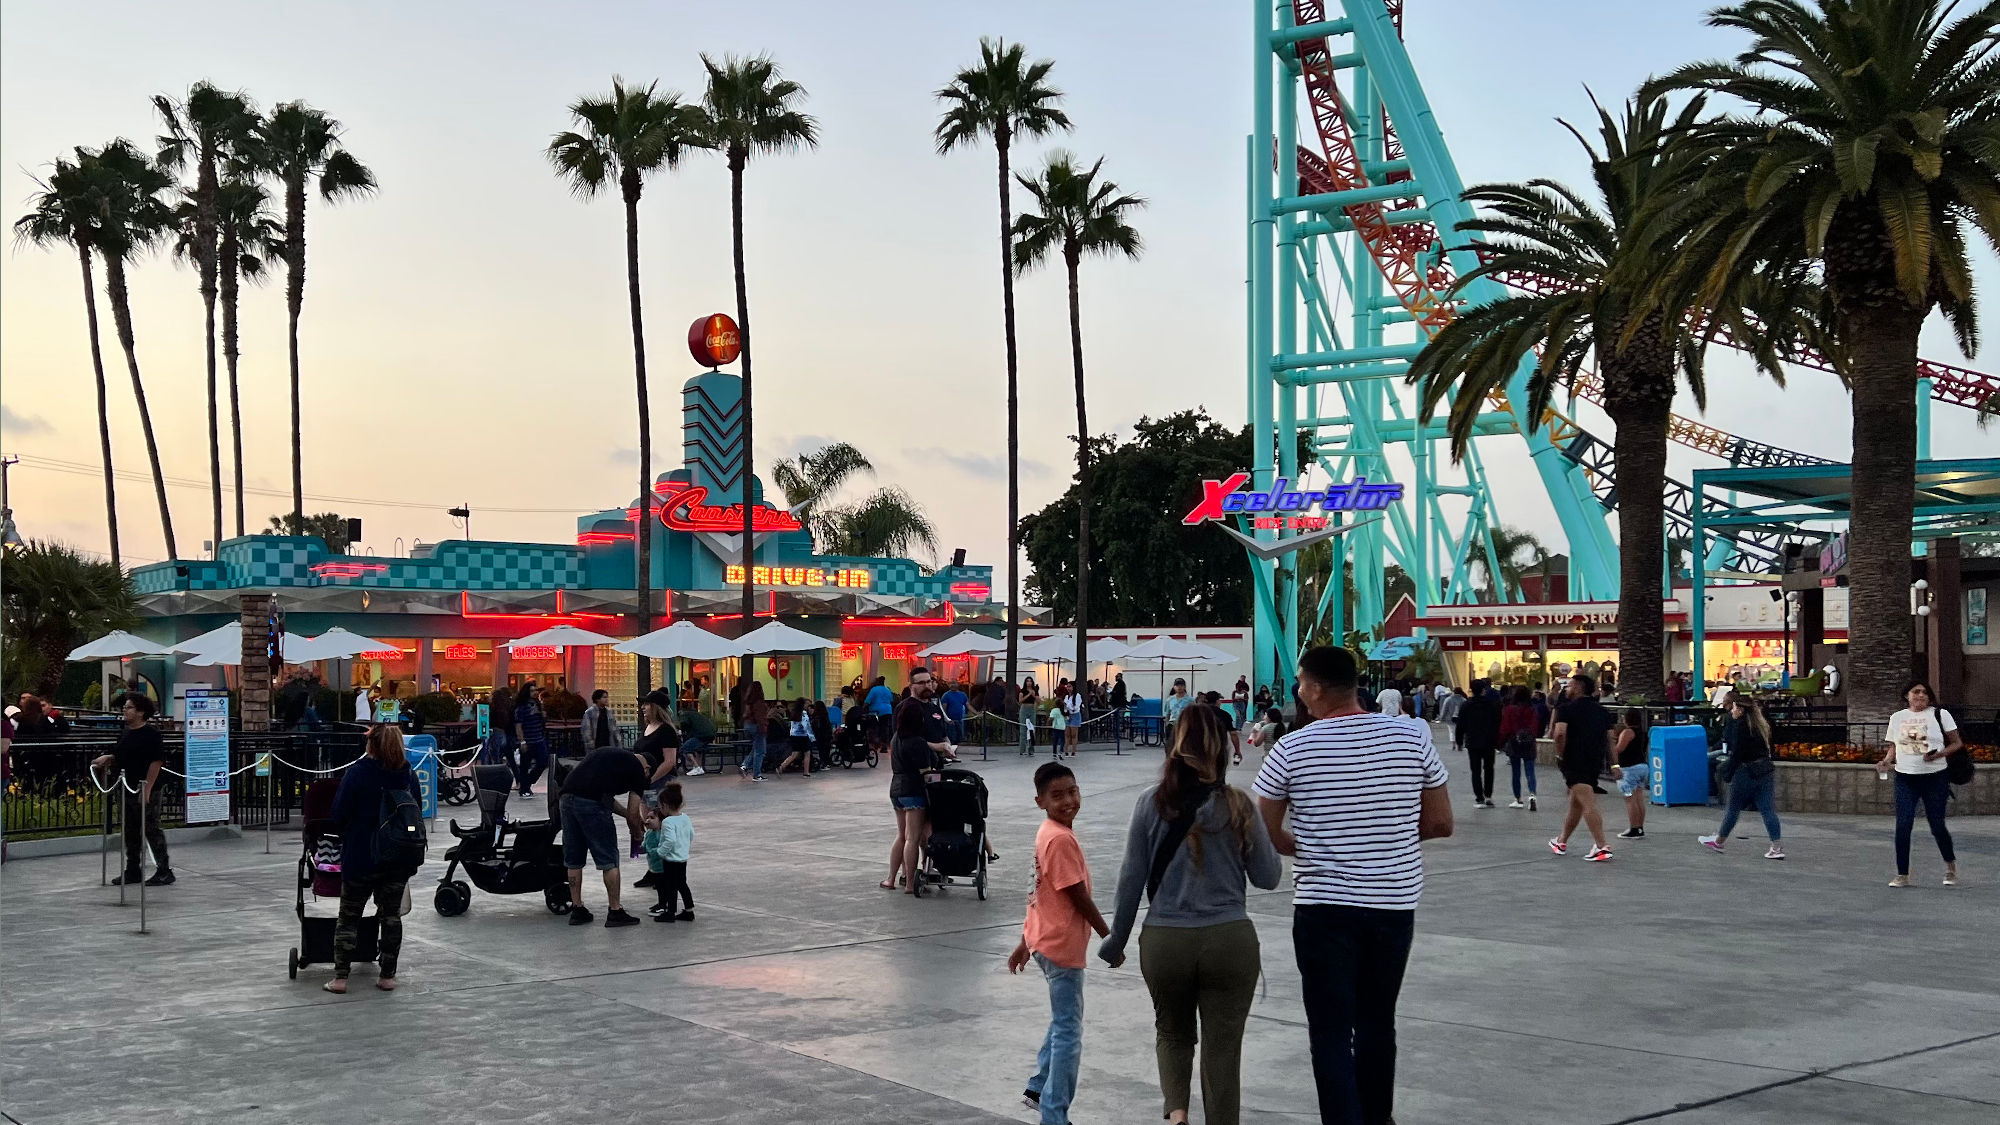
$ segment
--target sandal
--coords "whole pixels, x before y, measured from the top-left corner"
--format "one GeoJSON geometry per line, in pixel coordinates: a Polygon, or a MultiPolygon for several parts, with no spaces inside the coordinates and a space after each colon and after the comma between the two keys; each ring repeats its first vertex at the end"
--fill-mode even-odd
{"type": "Polygon", "coordinates": [[[347,990],[347,979],[337,977],[322,984],[323,991],[334,994],[345,994],[347,990]]]}
{"type": "Polygon", "coordinates": [[[878,883],[878,888],[893,891],[899,888],[899,882],[883,881],[878,883]]]}

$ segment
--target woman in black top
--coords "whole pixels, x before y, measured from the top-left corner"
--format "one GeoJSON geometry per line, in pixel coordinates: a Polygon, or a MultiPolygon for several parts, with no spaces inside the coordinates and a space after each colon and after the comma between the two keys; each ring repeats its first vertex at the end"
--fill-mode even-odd
{"type": "Polygon", "coordinates": [[[1729,744],[1729,756],[1724,768],[1729,784],[1727,803],[1722,824],[1715,835],[1698,837],[1699,842],[1713,851],[1722,853],[1742,810],[1754,806],[1761,814],[1771,844],[1765,858],[1779,860],[1786,858],[1780,842],[1780,826],[1775,807],[1775,766],[1771,760],[1770,727],[1757,704],[1732,693],[1730,700],[1731,716],[1735,721],[1729,744]]]}
{"type": "Polygon", "coordinates": [[[923,889],[919,856],[919,847],[928,838],[926,775],[937,769],[936,754],[927,740],[924,727],[927,710],[917,706],[905,706],[898,711],[891,757],[892,777],[890,792],[892,806],[897,818],[898,834],[891,850],[889,874],[879,887],[896,890],[899,871],[903,873],[911,894],[922,897],[923,889]]]}
{"type": "Polygon", "coordinates": [[[833,729],[829,710],[823,700],[814,700],[811,706],[811,725],[814,741],[814,752],[822,769],[829,768],[832,762],[833,729]]]}
{"type": "Polygon", "coordinates": [[[364,755],[348,767],[336,792],[331,814],[338,827],[341,846],[341,895],[334,937],[334,978],[322,987],[329,992],[344,994],[358,938],[358,923],[371,898],[379,921],[377,988],[386,991],[395,989],[402,932],[402,908],[410,871],[384,870],[379,866],[374,844],[382,821],[384,792],[395,790],[407,792],[420,806],[422,798],[419,780],[407,760],[401,732],[396,726],[384,724],[373,727],[367,736],[364,755]]]}
{"type": "MultiPolygon", "coordinates": [[[[673,696],[661,688],[650,693],[642,705],[642,732],[633,749],[647,765],[648,785],[643,795],[646,808],[657,808],[659,795],[678,767],[681,739],[671,717],[673,696]]],[[[643,854],[641,824],[631,824],[630,856],[635,858],[643,854]]],[[[634,885],[652,886],[653,875],[650,871],[634,885]]]]}
{"type": "Polygon", "coordinates": [[[1621,839],[1645,838],[1644,825],[1650,785],[1650,765],[1648,759],[1647,714],[1642,708],[1626,708],[1621,717],[1622,729],[1617,736],[1612,773],[1625,800],[1628,814],[1628,829],[1618,834],[1621,839]]]}

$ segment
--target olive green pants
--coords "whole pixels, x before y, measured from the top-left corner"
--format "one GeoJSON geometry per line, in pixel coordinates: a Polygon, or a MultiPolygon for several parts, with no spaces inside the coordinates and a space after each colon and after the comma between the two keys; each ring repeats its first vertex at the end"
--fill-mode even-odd
{"type": "Polygon", "coordinates": [[[1163,1115],[1188,1110],[1197,1041],[1200,1046],[1203,1119],[1209,1125],[1237,1125],[1240,1111],[1240,1072],[1242,1039],[1260,971],[1260,948],[1255,927],[1248,919],[1204,927],[1186,928],[1148,925],[1142,929],[1139,942],[1142,973],[1152,998],[1156,1019],[1156,1054],[1164,1102],[1163,1115]]]}

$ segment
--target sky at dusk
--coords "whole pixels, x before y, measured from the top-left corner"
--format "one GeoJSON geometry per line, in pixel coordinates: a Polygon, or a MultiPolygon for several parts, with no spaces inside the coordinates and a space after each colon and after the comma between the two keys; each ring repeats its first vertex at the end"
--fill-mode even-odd
{"type": "MultiPolygon", "coordinates": [[[[1143,261],[1088,261],[1081,280],[1092,430],[1129,433],[1132,421],[1200,404],[1233,426],[1244,421],[1244,138],[1250,127],[1250,4],[1237,2],[1128,4],[680,3],[78,3],[15,0],[0,18],[0,195],[11,225],[53,159],[123,134],[152,148],[151,97],[204,78],[270,103],[303,98],[343,121],[347,145],[381,180],[375,197],[310,209],[303,348],[307,509],[363,517],[373,552],[454,535],[445,507],[470,502],[477,537],[567,542],[577,514],[627,504],[635,492],[635,426],[620,209],[614,197],[580,201],[551,173],[542,151],[577,96],[607,91],[613,74],[699,95],[699,52],[770,53],[807,90],[822,133],[818,149],[755,160],[746,175],[746,238],[757,379],[757,465],[834,440],[851,441],[925,506],[949,549],[998,565],[1004,552],[1004,399],[993,151],[935,155],[936,90],[994,34],[1050,59],[1077,130],[1058,140],[1151,204],[1133,220],[1147,242],[1143,261]]],[[[1586,87],[1615,100],[1653,71],[1735,49],[1735,35],[1705,28],[1692,0],[1410,0],[1406,37],[1466,183],[1547,175],[1583,183],[1584,160],[1554,118],[1589,115],[1586,87]]],[[[76,256],[13,244],[0,261],[0,447],[26,458],[12,473],[12,504],[23,535],[106,546],[89,360],[76,256]]],[[[693,318],[732,307],[727,174],[718,158],[700,155],[649,184],[641,208],[642,267],[653,393],[656,472],[679,465],[679,385],[696,371],[682,341],[693,318]]],[[[193,556],[210,534],[200,300],[193,271],[156,254],[132,273],[138,350],[168,475],[180,547],[193,556]]],[[[1064,291],[1059,268],[1020,280],[1023,511],[1036,510],[1068,486],[1074,425],[1064,291]]],[[[282,282],[246,291],[241,341],[251,530],[290,505],[282,282]]],[[[1815,455],[1847,457],[1848,403],[1833,377],[1803,370],[1781,390],[1734,364],[1711,376],[1710,424],[1815,455]]],[[[126,562],[164,557],[131,387],[101,302],[126,562]]],[[[1560,542],[1554,519],[1517,440],[1485,446],[1502,519],[1560,542]]],[[[1992,451],[1966,411],[1939,406],[1932,447],[1939,458],[1992,451]]],[[[1924,354],[1964,362],[1935,323],[1924,354]]],[[[1989,295],[1996,263],[1982,247],[1977,272],[1989,295]]],[[[1016,167],[1035,165],[1048,144],[1017,149],[1016,167]]],[[[1677,448],[1676,471],[1714,463],[1677,448]]],[[[1608,438],[1610,424],[1587,405],[1580,415],[1608,438]]]]}

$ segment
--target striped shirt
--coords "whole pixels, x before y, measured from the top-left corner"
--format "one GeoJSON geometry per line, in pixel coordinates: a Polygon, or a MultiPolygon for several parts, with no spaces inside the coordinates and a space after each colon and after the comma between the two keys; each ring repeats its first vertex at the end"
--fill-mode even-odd
{"type": "Polygon", "coordinates": [[[1401,718],[1365,713],[1315,721],[1282,737],[1264,760],[1252,787],[1261,798],[1290,801],[1291,829],[1295,839],[1294,904],[1330,904],[1414,911],[1423,888],[1423,866],[1418,827],[1422,789],[1444,787],[1449,775],[1428,734],[1401,718]]]}

